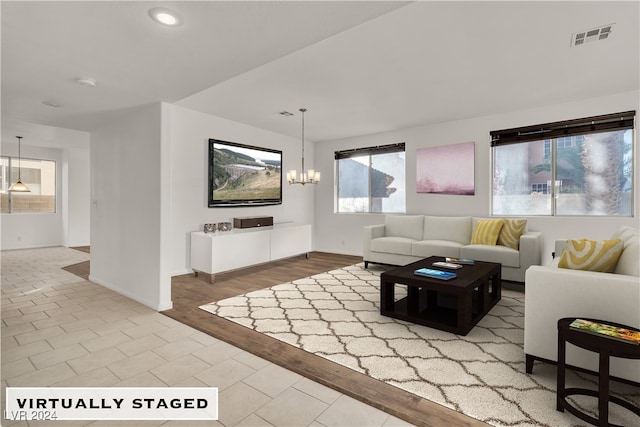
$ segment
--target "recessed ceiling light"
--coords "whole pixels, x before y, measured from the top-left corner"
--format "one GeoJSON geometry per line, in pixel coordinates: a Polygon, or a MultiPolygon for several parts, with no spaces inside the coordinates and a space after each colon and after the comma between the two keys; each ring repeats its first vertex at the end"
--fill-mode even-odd
{"type": "Polygon", "coordinates": [[[149,10],[148,13],[151,18],[156,22],[164,25],[173,27],[182,25],[183,21],[181,16],[175,12],[169,9],[158,7],[149,10]]]}
{"type": "Polygon", "coordinates": [[[81,85],[83,86],[90,87],[95,87],[97,84],[96,80],[92,78],[88,77],[82,77],[84,78],[80,78],[76,79],[76,82],[81,85]]]}

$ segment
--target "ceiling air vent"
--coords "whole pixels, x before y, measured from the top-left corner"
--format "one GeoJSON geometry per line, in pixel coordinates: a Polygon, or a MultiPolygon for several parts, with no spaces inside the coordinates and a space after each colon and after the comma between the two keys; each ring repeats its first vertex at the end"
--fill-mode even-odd
{"type": "Polygon", "coordinates": [[[609,24],[600,27],[577,33],[572,34],[572,39],[571,46],[579,46],[593,41],[607,39],[611,33],[613,24],[609,24]]]}

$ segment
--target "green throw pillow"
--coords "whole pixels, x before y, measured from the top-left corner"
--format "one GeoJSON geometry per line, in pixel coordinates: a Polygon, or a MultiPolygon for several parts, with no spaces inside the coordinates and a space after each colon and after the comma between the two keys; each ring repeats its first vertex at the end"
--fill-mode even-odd
{"type": "Polygon", "coordinates": [[[581,239],[579,240],[568,240],[562,253],[558,265],[559,268],[564,268],[600,272],[606,272],[610,273],[614,271],[623,249],[623,243],[620,239],[598,241],[587,239],[581,239]]]}

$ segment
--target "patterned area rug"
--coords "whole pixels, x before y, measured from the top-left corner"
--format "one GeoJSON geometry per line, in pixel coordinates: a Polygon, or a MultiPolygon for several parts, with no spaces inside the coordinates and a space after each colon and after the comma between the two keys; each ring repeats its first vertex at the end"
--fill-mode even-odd
{"type": "MultiPolygon", "coordinates": [[[[375,266],[365,269],[359,264],[205,305],[201,309],[282,341],[475,418],[496,426],[578,426],[586,424],[572,415],[555,411],[556,368],[552,365],[536,363],[533,376],[525,373],[523,342],[524,293],[502,289],[502,299],[467,336],[461,336],[379,315],[379,276],[383,269],[375,266]]],[[[610,405],[609,422],[624,425],[639,425],[640,421],[636,415],[616,405],[610,405]]],[[[638,387],[612,382],[612,394],[640,405],[640,391],[638,387]]],[[[574,373],[567,370],[567,387],[598,388],[595,376],[574,373]]],[[[593,398],[572,398],[573,404],[597,417],[597,401],[593,398]]]]}

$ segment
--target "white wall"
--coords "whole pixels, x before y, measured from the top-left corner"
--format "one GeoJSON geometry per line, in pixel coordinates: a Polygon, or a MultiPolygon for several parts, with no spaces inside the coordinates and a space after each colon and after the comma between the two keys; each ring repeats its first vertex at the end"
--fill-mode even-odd
{"type": "MultiPolygon", "coordinates": [[[[63,235],[62,217],[63,207],[63,184],[61,179],[63,162],[63,151],[59,149],[29,146],[21,143],[21,157],[45,160],[51,160],[56,162],[56,213],[21,213],[1,214],[2,228],[1,238],[2,250],[21,249],[62,245],[64,240],[63,235]]],[[[18,143],[2,142],[2,155],[18,157],[18,143]]]]}
{"type": "MultiPolygon", "coordinates": [[[[490,216],[491,182],[490,131],[495,130],[631,110],[640,110],[640,92],[634,91],[604,97],[528,110],[397,130],[392,132],[345,139],[315,145],[316,168],[327,178],[334,175],[334,151],[386,144],[406,141],[407,213],[439,215],[457,215],[490,216]],[[416,193],[416,169],[415,152],[420,148],[460,143],[475,141],[475,196],[459,196],[416,193]]],[[[362,255],[362,226],[384,222],[381,214],[334,214],[334,187],[325,185],[317,189],[315,204],[315,250],[362,255]]],[[[637,128],[638,118],[636,116],[635,155],[635,218],[597,217],[528,217],[528,223],[531,230],[541,231],[544,237],[543,264],[550,261],[555,238],[578,237],[607,238],[619,225],[639,226],[638,215],[640,182],[638,178],[639,157],[637,128]]]]}
{"type": "Polygon", "coordinates": [[[63,236],[63,245],[69,247],[90,245],[90,158],[89,137],[87,133],[87,142],[81,146],[73,147],[63,150],[63,206],[62,210],[63,236]]]}
{"type": "Polygon", "coordinates": [[[126,116],[91,134],[91,249],[92,253],[90,280],[105,286],[157,310],[166,310],[172,307],[170,296],[170,276],[164,263],[168,258],[169,244],[168,233],[170,228],[166,222],[170,214],[166,198],[170,197],[170,191],[163,167],[167,164],[168,142],[167,127],[161,123],[165,114],[166,104],[155,104],[127,112],[126,116]]]}
{"type": "MultiPolygon", "coordinates": [[[[24,122],[13,119],[3,119],[2,128],[3,137],[8,139],[8,135],[24,135],[21,146],[22,156],[56,161],[57,208],[55,214],[2,214],[2,250],[62,245],[71,247],[90,245],[90,196],[89,133],[75,130],[24,122]]],[[[2,143],[2,155],[17,156],[17,143],[12,139],[2,143]]]]}
{"type": "MultiPolygon", "coordinates": [[[[283,151],[283,170],[300,169],[301,159],[301,140],[173,105],[171,105],[171,207],[172,275],[190,273],[190,232],[202,230],[205,223],[228,221],[235,217],[246,216],[273,216],[276,223],[289,222],[314,224],[314,192],[319,190],[313,186],[290,185],[283,183],[283,201],[282,205],[247,207],[229,207],[207,208],[208,176],[208,139],[212,138],[281,150],[283,151]]],[[[313,143],[305,140],[305,161],[308,169],[314,164],[313,143]]],[[[319,187],[332,185],[328,178],[325,183],[321,183],[319,187]]],[[[292,127],[300,124],[292,121],[292,127]]]]}

